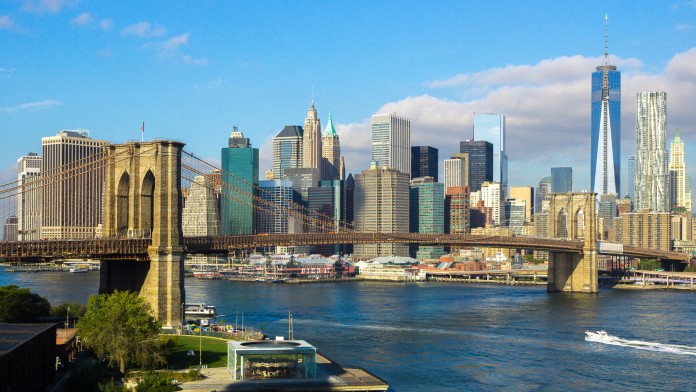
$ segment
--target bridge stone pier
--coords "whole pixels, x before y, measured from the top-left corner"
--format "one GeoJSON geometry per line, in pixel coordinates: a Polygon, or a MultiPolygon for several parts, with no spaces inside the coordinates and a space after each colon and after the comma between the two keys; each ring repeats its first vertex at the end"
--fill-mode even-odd
{"type": "Polygon", "coordinates": [[[132,142],[125,144],[105,146],[108,156],[103,202],[104,214],[103,237],[108,238],[152,238],[151,244],[148,249],[148,260],[102,260],[99,293],[108,293],[117,290],[136,291],[151,304],[158,319],[165,326],[181,326],[182,301],[185,297],[183,271],[184,250],[182,245],[181,218],[182,206],[180,172],[183,143],[172,141],[155,141],[151,142],[132,142]]]}
{"type": "Polygon", "coordinates": [[[552,251],[549,252],[549,262],[547,292],[575,292],[598,293],[597,246],[597,232],[595,210],[596,193],[572,193],[553,193],[550,197],[549,226],[549,237],[572,239],[583,239],[583,245],[582,253],[576,253],[552,251]]]}

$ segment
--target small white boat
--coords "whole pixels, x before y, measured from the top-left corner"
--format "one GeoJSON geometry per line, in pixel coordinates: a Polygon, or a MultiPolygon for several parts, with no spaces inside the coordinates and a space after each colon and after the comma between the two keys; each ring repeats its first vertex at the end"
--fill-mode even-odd
{"type": "Polygon", "coordinates": [[[69,270],[70,273],[84,273],[88,272],[88,268],[80,267],[71,267],[69,270]]]}
{"type": "Polygon", "coordinates": [[[608,335],[606,331],[602,330],[594,332],[592,331],[586,331],[586,340],[589,341],[598,341],[603,342],[609,340],[610,340],[610,336],[608,335]]]}
{"type": "Polygon", "coordinates": [[[192,317],[217,317],[216,307],[211,305],[206,305],[202,303],[195,303],[191,304],[184,304],[185,315],[192,317]]]}

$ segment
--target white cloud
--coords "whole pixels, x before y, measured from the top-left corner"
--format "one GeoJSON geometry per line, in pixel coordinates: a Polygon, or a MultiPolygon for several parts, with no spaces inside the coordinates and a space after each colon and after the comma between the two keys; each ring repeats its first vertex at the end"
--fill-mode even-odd
{"type": "Polygon", "coordinates": [[[153,25],[146,21],[145,21],[127,26],[123,29],[121,33],[125,35],[132,35],[140,37],[159,37],[165,35],[167,31],[165,28],[157,24],[153,25]]]}
{"type": "Polygon", "coordinates": [[[183,34],[170,38],[163,43],[161,47],[162,51],[162,54],[167,55],[175,52],[179,47],[188,43],[188,32],[183,34]]]}
{"type": "Polygon", "coordinates": [[[109,30],[113,25],[113,24],[112,20],[107,18],[108,19],[104,19],[100,20],[99,25],[99,27],[103,30],[109,30]]]}
{"type": "Polygon", "coordinates": [[[0,168],[0,184],[4,184],[16,181],[17,177],[17,164],[12,163],[7,166],[3,168],[0,168]]]}
{"type": "Polygon", "coordinates": [[[85,12],[80,14],[71,20],[72,23],[76,25],[83,26],[89,25],[93,20],[92,16],[87,12],[85,12]]]}
{"type": "Polygon", "coordinates": [[[70,8],[76,6],[79,2],[79,0],[24,0],[22,4],[22,10],[27,12],[42,13],[57,13],[66,8],[70,8]]]}
{"type": "Polygon", "coordinates": [[[184,55],[180,58],[184,63],[192,65],[206,65],[208,62],[208,60],[204,58],[192,58],[192,57],[188,55],[184,55]]]}
{"type": "Polygon", "coordinates": [[[10,114],[22,111],[33,111],[55,107],[60,105],[63,103],[60,101],[50,99],[52,100],[47,100],[25,103],[13,106],[0,107],[0,113],[5,113],[10,114]]]}
{"type": "Polygon", "coordinates": [[[681,31],[688,31],[693,29],[694,27],[694,26],[688,23],[680,23],[675,26],[676,30],[681,31]]]}
{"type": "Polygon", "coordinates": [[[3,15],[1,16],[0,17],[0,29],[13,29],[15,25],[13,19],[8,15],[3,15]]]}

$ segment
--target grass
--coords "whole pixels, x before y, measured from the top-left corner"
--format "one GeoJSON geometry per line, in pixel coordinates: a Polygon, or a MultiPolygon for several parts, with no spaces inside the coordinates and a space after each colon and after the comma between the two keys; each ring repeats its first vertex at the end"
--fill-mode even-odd
{"type": "MultiPolygon", "coordinates": [[[[199,366],[199,336],[177,336],[174,338],[175,346],[173,351],[167,358],[167,364],[170,369],[186,369],[199,366]],[[187,355],[190,349],[196,354],[192,356],[187,355]]],[[[204,337],[200,339],[202,351],[202,364],[212,367],[227,367],[227,340],[211,337],[204,337]]]]}

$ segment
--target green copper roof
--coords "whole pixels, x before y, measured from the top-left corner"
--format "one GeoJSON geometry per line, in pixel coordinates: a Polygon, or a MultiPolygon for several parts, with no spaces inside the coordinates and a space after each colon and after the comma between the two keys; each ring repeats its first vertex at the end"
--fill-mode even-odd
{"type": "Polygon", "coordinates": [[[329,118],[328,123],[325,129],[324,135],[327,136],[333,136],[337,137],[338,136],[333,124],[332,119],[332,115],[333,114],[329,113],[329,118]]]}
{"type": "Polygon", "coordinates": [[[677,128],[676,131],[674,139],[674,143],[681,143],[681,140],[679,135],[679,131],[677,128]]]}

